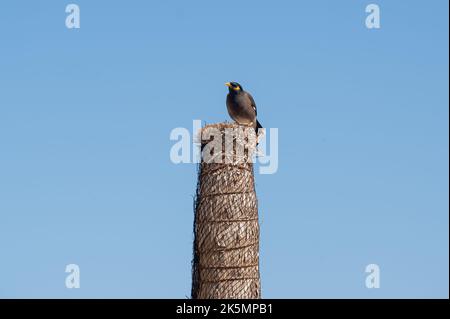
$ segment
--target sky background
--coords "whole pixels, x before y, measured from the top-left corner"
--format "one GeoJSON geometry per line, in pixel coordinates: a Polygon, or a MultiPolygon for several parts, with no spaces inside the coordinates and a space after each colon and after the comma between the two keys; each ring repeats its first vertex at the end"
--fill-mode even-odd
{"type": "Polygon", "coordinates": [[[279,168],[275,175],[255,175],[261,226],[261,274],[263,298],[449,298],[449,193],[448,0],[417,1],[317,1],[98,1],[77,0],[81,10],[81,30],[68,30],[65,25],[67,1],[12,1],[0,3],[0,297],[117,298],[185,298],[190,296],[192,247],[193,199],[197,180],[195,164],[173,164],[169,159],[171,130],[179,126],[191,129],[194,118],[209,123],[229,120],[225,105],[226,81],[238,81],[256,98],[259,120],[265,127],[279,128],[279,168]],[[381,30],[365,28],[365,6],[376,2],[381,8],[381,30]],[[374,262],[381,266],[380,289],[365,288],[365,266],[374,262]],[[65,288],[66,264],[77,263],[81,270],[81,289],[65,288]]]}

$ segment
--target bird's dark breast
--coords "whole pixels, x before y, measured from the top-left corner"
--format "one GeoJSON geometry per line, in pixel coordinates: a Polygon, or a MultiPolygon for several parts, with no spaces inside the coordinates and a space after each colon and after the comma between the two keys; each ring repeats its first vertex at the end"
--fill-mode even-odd
{"type": "Polygon", "coordinates": [[[228,94],[226,103],[228,111],[230,115],[234,120],[240,124],[246,124],[255,120],[255,113],[252,107],[252,103],[248,96],[242,93],[243,94],[228,94]]]}

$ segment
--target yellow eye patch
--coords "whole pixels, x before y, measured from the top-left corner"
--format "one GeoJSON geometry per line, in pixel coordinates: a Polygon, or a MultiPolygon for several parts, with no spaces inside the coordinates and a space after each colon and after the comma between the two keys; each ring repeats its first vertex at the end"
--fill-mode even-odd
{"type": "Polygon", "coordinates": [[[239,91],[241,90],[240,86],[236,85],[236,86],[232,84],[229,82],[228,82],[224,84],[235,91],[239,91]]]}

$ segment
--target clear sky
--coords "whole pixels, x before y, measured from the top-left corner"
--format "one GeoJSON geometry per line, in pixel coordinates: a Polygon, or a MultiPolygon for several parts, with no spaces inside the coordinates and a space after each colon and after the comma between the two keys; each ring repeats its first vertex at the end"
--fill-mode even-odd
{"type": "Polygon", "coordinates": [[[448,0],[415,1],[317,1],[103,1],[73,0],[81,9],[81,29],[66,29],[66,1],[34,1],[14,0],[0,3],[0,297],[61,297],[185,298],[190,295],[192,246],[193,199],[196,183],[196,164],[173,164],[169,159],[171,130],[176,127],[190,128],[195,118],[210,123],[229,120],[225,105],[226,81],[237,81],[253,94],[258,106],[259,120],[265,127],[279,128],[279,166],[276,175],[256,175],[261,225],[261,273],[263,298],[338,298],[447,297],[449,293],[449,192],[448,0]],[[65,288],[65,266],[73,263],[80,266],[81,289],[65,288]],[[381,6],[381,29],[367,29],[365,6],[371,3],[381,6]],[[367,289],[365,266],[374,263],[380,266],[380,289],[367,289]]]}

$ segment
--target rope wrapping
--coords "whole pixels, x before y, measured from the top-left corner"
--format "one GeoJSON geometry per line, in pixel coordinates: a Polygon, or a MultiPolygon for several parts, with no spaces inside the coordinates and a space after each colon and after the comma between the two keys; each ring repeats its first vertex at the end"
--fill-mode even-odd
{"type": "Polygon", "coordinates": [[[233,124],[221,123],[206,126],[201,130],[202,160],[199,166],[197,190],[194,206],[195,213],[194,220],[194,255],[192,265],[192,289],[191,294],[193,299],[256,299],[261,297],[261,291],[259,267],[259,228],[257,199],[255,189],[252,159],[256,144],[255,130],[233,124]],[[213,151],[205,146],[213,140],[220,140],[213,151]],[[228,134],[230,130],[235,132],[231,139],[228,134]],[[214,131],[215,136],[211,137],[210,131],[214,131]],[[216,159],[223,159],[219,164],[216,159]]]}

